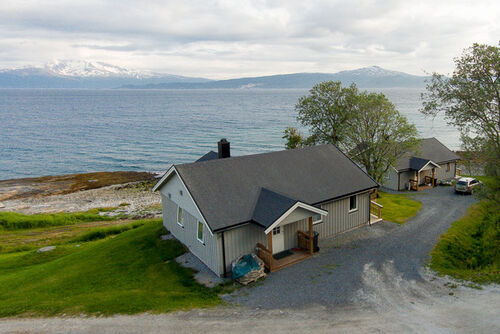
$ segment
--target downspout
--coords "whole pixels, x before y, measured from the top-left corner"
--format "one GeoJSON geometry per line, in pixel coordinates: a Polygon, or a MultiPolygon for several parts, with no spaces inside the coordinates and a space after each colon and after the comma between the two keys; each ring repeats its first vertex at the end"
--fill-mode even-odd
{"type": "Polygon", "coordinates": [[[227,276],[226,263],[225,247],[225,243],[224,232],[225,231],[221,232],[222,251],[223,259],[223,277],[225,278],[227,276]]]}

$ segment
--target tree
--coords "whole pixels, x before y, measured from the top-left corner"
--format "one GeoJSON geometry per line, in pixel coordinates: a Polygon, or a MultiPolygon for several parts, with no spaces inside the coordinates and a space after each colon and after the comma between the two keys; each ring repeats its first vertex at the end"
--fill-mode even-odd
{"type": "Polygon", "coordinates": [[[485,169],[487,174],[498,177],[500,176],[499,164],[500,150],[500,84],[499,80],[500,68],[500,53],[498,47],[481,44],[473,44],[473,46],[464,50],[462,56],[454,59],[455,69],[450,78],[435,72],[426,88],[426,93],[422,93],[423,105],[421,112],[425,115],[434,116],[443,112],[449,124],[457,127],[461,134],[463,148],[467,151],[470,146],[480,150],[475,154],[480,154],[482,159],[486,162],[485,169]]]}
{"type": "Polygon", "coordinates": [[[298,114],[297,118],[300,124],[308,128],[310,136],[304,138],[295,128],[286,128],[284,138],[288,140],[285,147],[290,148],[326,143],[331,143],[336,145],[352,159],[364,167],[369,175],[373,177],[377,182],[381,183],[388,170],[402,154],[416,148],[417,142],[417,131],[414,125],[410,124],[395,108],[393,104],[382,94],[360,92],[354,84],[348,87],[342,87],[340,82],[324,82],[313,86],[308,96],[301,97],[296,107],[298,114]]]}

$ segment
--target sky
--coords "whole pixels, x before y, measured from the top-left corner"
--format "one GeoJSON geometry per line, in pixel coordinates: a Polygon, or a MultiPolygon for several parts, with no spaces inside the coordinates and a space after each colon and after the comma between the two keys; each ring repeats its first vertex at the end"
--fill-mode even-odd
{"type": "Polygon", "coordinates": [[[325,1],[303,0],[263,1],[230,0],[216,1],[164,0],[160,1],[48,0],[44,1],[0,0],[0,68],[14,68],[26,66],[42,66],[48,62],[64,59],[105,62],[130,69],[218,79],[302,72],[319,72],[330,73],[374,65],[418,75],[434,72],[449,73],[453,72],[453,59],[474,42],[498,45],[500,38],[500,1],[419,0],[359,1],[325,1]]]}

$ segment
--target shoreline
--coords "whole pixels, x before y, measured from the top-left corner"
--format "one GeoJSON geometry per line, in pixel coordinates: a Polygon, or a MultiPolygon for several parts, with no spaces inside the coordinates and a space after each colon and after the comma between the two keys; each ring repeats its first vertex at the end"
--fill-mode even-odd
{"type": "Polygon", "coordinates": [[[157,174],[142,172],[118,171],[120,172],[102,172],[48,176],[41,177],[0,180],[0,211],[11,211],[26,214],[87,211],[95,208],[114,207],[119,207],[122,212],[129,214],[134,214],[152,211],[157,214],[161,200],[159,193],[153,193],[151,190],[157,179],[157,174]]]}

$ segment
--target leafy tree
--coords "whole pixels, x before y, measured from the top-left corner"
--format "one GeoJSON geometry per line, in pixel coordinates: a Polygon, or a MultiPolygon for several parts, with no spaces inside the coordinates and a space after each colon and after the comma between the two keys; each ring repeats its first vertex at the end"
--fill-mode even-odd
{"type": "Polygon", "coordinates": [[[337,145],[352,159],[364,167],[369,175],[381,183],[388,170],[402,154],[417,147],[417,131],[414,125],[410,124],[395,108],[393,104],[382,94],[360,92],[354,84],[348,87],[342,87],[340,82],[329,82],[316,84],[310,91],[310,95],[300,98],[296,108],[298,114],[297,118],[300,124],[308,128],[310,136],[305,137],[294,128],[288,127],[285,131],[286,147],[291,148],[326,143],[331,143],[337,145]]]}
{"type": "MultiPolygon", "coordinates": [[[[481,160],[485,162],[485,173],[496,178],[500,177],[500,83],[499,79],[500,69],[500,56],[499,47],[481,44],[473,44],[472,47],[466,48],[461,57],[454,59],[455,69],[450,78],[435,72],[428,84],[426,93],[422,94],[423,103],[422,114],[433,116],[443,112],[448,123],[458,128],[461,134],[463,148],[467,151],[466,156],[478,155],[481,160]]],[[[500,191],[497,179],[489,185],[494,192],[500,191]]]]}

